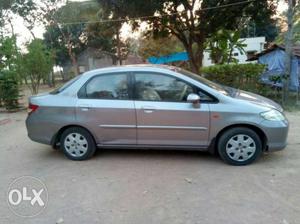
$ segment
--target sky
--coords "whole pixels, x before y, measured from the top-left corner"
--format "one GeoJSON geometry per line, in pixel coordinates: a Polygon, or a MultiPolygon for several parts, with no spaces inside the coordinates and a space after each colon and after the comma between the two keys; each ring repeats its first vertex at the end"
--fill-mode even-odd
{"type": "MultiPolygon", "coordinates": [[[[14,30],[18,37],[18,45],[23,47],[25,43],[30,41],[32,38],[30,33],[25,27],[23,24],[23,19],[20,17],[15,17],[13,21],[14,26],[14,30]]],[[[120,34],[124,37],[137,37],[139,33],[134,33],[130,30],[130,26],[126,24],[125,23],[120,34]]],[[[42,38],[45,30],[43,26],[39,25],[41,26],[36,26],[33,31],[36,37],[38,38],[42,38]]],[[[287,4],[283,1],[285,0],[281,0],[279,1],[278,10],[278,14],[282,13],[283,11],[287,10],[287,4]]],[[[71,0],[74,1],[86,1],[84,0],[71,0]]],[[[38,1],[40,0],[35,0],[38,1]]]]}

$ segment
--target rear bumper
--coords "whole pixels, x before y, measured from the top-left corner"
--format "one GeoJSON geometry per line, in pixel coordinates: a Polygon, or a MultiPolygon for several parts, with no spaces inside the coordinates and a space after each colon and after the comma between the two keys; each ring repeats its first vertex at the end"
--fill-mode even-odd
{"type": "Polygon", "coordinates": [[[286,147],[287,143],[287,139],[289,127],[289,124],[287,120],[285,121],[270,121],[264,120],[260,125],[262,129],[266,135],[267,139],[267,148],[269,152],[277,151],[282,150],[286,147]]]}
{"type": "Polygon", "coordinates": [[[28,116],[25,123],[26,123],[27,133],[28,137],[33,141],[44,144],[51,145],[51,140],[54,134],[48,127],[47,129],[47,124],[42,124],[42,122],[37,122],[37,120],[31,115],[29,116],[28,116]]]}

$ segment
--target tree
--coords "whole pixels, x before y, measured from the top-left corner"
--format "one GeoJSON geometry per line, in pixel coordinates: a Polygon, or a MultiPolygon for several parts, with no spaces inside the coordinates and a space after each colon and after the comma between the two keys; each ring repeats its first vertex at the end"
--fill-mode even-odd
{"type": "MultiPolygon", "coordinates": [[[[291,22],[292,22],[293,31],[292,33],[293,37],[292,40],[294,44],[300,42],[300,5],[298,2],[293,9],[293,17],[291,22]]],[[[281,44],[285,44],[285,38],[287,34],[288,12],[286,11],[280,15],[279,23],[280,21],[280,33],[276,39],[276,43],[281,44]]]]}
{"type": "MultiPolygon", "coordinates": [[[[11,16],[10,18],[9,13],[11,10],[12,5],[14,1],[15,0],[1,0],[0,9],[0,34],[3,35],[3,29],[6,24],[6,23],[11,21],[11,16]]],[[[12,28],[12,23],[11,26],[12,28]]]]}
{"type": "Polygon", "coordinates": [[[141,57],[145,59],[146,59],[152,56],[157,57],[168,55],[173,53],[180,52],[184,51],[184,48],[181,43],[177,38],[173,36],[169,37],[153,38],[153,36],[147,36],[140,39],[139,48],[138,52],[141,57]]]}
{"type": "Polygon", "coordinates": [[[294,0],[288,0],[287,22],[288,28],[285,39],[285,50],[286,54],[285,63],[285,73],[283,78],[283,82],[282,101],[284,105],[286,103],[289,96],[289,89],[290,77],[292,69],[292,58],[293,56],[292,52],[294,25],[294,18],[296,10],[299,5],[296,6],[296,1],[294,0]]]}
{"type": "Polygon", "coordinates": [[[18,51],[16,44],[16,38],[14,37],[5,37],[7,38],[0,39],[0,71],[4,69],[10,70],[11,71],[15,70],[15,69],[17,65],[18,51]]]}
{"type": "Polygon", "coordinates": [[[296,6],[295,4],[294,17],[294,22],[293,27],[294,31],[293,34],[293,38],[294,42],[296,42],[300,43],[300,4],[299,2],[296,6]]]}
{"type": "Polygon", "coordinates": [[[53,63],[53,59],[51,53],[46,47],[43,43],[43,41],[39,39],[35,39],[31,42],[27,46],[28,53],[24,54],[22,57],[22,63],[21,61],[23,77],[28,85],[29,88],[33,94],[37,94],[38,92],[41,80],[47,78],[47,75],[52,71],[53,63]]]}
{"type": "MultiPolygon", "coordinates": [[[[116,54],[117,52],[115,45],[116,47],[116,41],[114,37],[115,33],[115,29],[111,29],[112,25],[113,24],[105,23],[92,23],[87,25],[85,32],[87,42],[86,43],[88,47],[90,47],[98,49],[103,52],[105,52],[109,55],[110,55],[113,61],[117,61],[118,59],[116,54]]],[[[122,60],[123,56],[121,59],[122,60]]]]}
{"type": "Polygon", "coordinates": [[[59,2],[59,0],[48,0],[50,3],[46,4],[43,11],[46,11],[44,18],[46,23],[46,31],[44,35],[45,42],[50,49],[54,49],[57,64],[60,65],[69,60],[70,60],[73,66],[73,71],[76,76],[79,72],[77,61],[77,56],[87,47],[86,42],[85,30],[86,26],[85,24],[90,18],[90,14],[96,13],[95,9],[99,7],[97,3],[92,1],[86,2],[69,2],[61,7],[57,8],[50,4],[52,2],[59,2]],[[49,8],[53,10],[48,10],[48,14],[47,11],[49,8]]]}
{"type": "Polygon", "coordinates": [[[102,39],[111,39],[111,53],[114,54],[117,59],[119,64],[121,65],[123,60],[124,60],[129,52],[130,45],[127,40],[122,39],[120,35],[121,33],[121,29],[126,22],[130,23],[134,29],[138,27],[138,22],[133,20],[127,20],[132,17],[144,16],[148,14],[153,14],[158,7],[162,1],[150,1],[145,2],[136,0],[132,1],[116,0],[112,1],[108,0],[98,0],[100,7],[99,11],[97,14],[99,20],[112,21],[110,22],[101,24],[100,23],[96,25],[102,27],[98,30],[104,31],[104,36],[102,33],[102,39]]]}
{"type": "Polygon", "coordinates": [[[279,27],[277,26],[278,20],[279,19],[270,18],[268,19],[267,17],[267,19],[260,22],[249,21],[241,31],[241,38],[260,37],[262,36],[265,37],[267,42],[271,42],[275,40],[279,33],[279,27]]]}
{"type": "Polygon", "coordinates": [[[20,96],[19,91],[19,81],[18,70],[19,66],[18,65],[19,51],[15,43],[15,37],[5,37],[0,39],[0,106],[4,106],[8,110],[14,110],[19,108],[18,100],[20,96]]]}
{"type": "MultiPolygon", "coordinates": [[[[227,0],[179,0],[173,1],[159,0],[146,2],[137,0],[133,1],[116,0],[112,1],[106,0],[99,0],[108,10],[114,18],[128,19],[135,12],[135,17],[140,16],[147,16],[140,19],[147,21],[154,35],[165,36],[175,35],[180,40],[188,54],[190,66],[193,71],[198,72],[202,65],[203,53],[205,49],[205,45],[206,39],[211,37],[214,33],[221,29],[236,30],[244,26],[245,23],[251,19],[254,21],[264,20],[265,18],[269,18],[276,13],[276,0],[245,1],[227,0]]],[[[136,20],[132,25],[136,25],[136,20]]]]}
{"type": "Polygon", "coordinates": [[[1,31],[3,34],[3,29],[5,25],[9,24],[11,29],[10,31],[14,36],[14,27],[12,21],[13,17],[17,15],[18,16],[22,17],[24,21],[23,25],[26,27],[31,34],[34,39],[35,37],[33,30],[34,26],[40,22],[41,18],[40,13],[38,10],[37,4],[32,0],[1,0],[0,11],[0,25],[1,31]]]}
{"type": "Polygon", "coordinates": [[[222,29],[218,31],[212,36],[212,37],[208,39],[207,43],[209,52],[210,52],[210,56],[212,60],[215,64],[223,64],[227,63],[228,64],[232,62],[236,63],[239,61],[233,57],[233,53],[234,49],[236,49],[241,53],[239,54],[243,54],[245,53],[244,48],[247,44],[243,44],[244,40],[240,40],[240,32],[236,32],[228,30],[224,30],[222,29]]]}

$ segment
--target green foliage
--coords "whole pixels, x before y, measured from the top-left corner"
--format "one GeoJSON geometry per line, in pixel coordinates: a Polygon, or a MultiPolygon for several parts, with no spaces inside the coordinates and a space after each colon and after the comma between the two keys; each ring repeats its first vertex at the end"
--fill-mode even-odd
{"type": "Polygon", "coordinates": [[[299,2],[295,9],[294,22],[295,20],[294,25],[294,42],[300,43],[300,4],[299,2]]]}
{"type": "Polygon", "coordinates": [[[243,54],[245,53],[244,49],[247,45],[243,43],[244,41],[239,39],[240,37],[240,32],[221,29],[216,32],[212,37],[207,40],[208,48],[210,55],[211,58],[215,64],[222,64],[234,62],[232,63],[238,63],[238,60],[233,57],[233,53],[234,49],[236,49],[241,53],[239,54],[243,54]]]}
{"type": "Polygon", "coordinates": [[[20,96],[19,91],[20,93],[18,82],[15,78],[13,72],[5,71],[4,71],[0,74],[0,106],[4,107],[9,111],[15,110],[19,108],[19,104],[18,101],[20,96]]]}
{"type": "Polygon", "coordinates": [[[261,37],[261,36],[265,37],[267,42],[271,42],[275,40],[278,35],[279,31],[279,27],[277,26],[278,20],[271,18],[266,18],[266,19],[259,22],[250,21],[244,25],[244,26],[241,30],[241,36],[242,38],[257,37],[261,37]]]}
{"type": "MultiPolygon", "coordinates": [[[[293,20],[293,43],[298,44],[300,43],[300,2],[297,3],[294,9],[293,20]]],[[[275,41],[278,44],[285,44],[285,38],[287,33],[285,28],[283,33],[283,30],[277,37],[275,41]]],[[[286,11],[281,14],[282,25],[280,26],[285,27],[286,25],[287,21],[287,11],[286,11]]]]}
{"type": "MultiPolygon", "coordinates": [[[[68,2],[60,8],[56,8],[52,10],[45,14],[46,31],[44,34],[44,42],[48,48],[53,51],[56,65],[64,66],[63,65],[70,60],[73,66],[74,73],[78,73],[78,69],[77,60],[78,55],[87,48],[87,40],[88,38],[86,29],[87,25],[85,23],[95,16],[97,12],[99,7],[98,3],[91,1],[86,2],[68,2]]],[[[58,0],[51,0],[54,1],[60,1],[58,0]]]]}
{"type": "MultiPolygon", "coordinates": [[[[220,29],[238,30],[242,24],[249,20],[258,21],[269,18],[276,13],[276,0],[270,0],[250,1],[243,4],[237,4],[237,0],[210,0],[196,1],[180,0],[176,1],[164,0],[150,1],[130,0],[132,1],[117,0],[113,1],[109,0],[98,0],[103,8],[114,18],[120,18],[125,19],[129,17],[156,15],[171,15],[153,18],[145,17],[141,20],[147,21],[149,25],[149,30],[156,36],[165,36],[175,35],[180,40],[189,56],[190,68],[196,73],[202,65],[203,52],[205,48],[204,42],[220,29]],[[223,7],[217,8],[215,7],[228,4],[236,4],[228,7],[223,7]],[[213,9],[208,10],[209,7],[213,9]]],[[[139,21],[135,21],[132,25],[136,25],[139,21]]]]}
{"type": "Polygon", "coordinates": [[[221,84],[232,87],[261,94],[264,94],[265,90],[262,84],[259,83],[259,78],[265,69],[265,65],[257,64],[227,64],[223,65],[217,65],[213,66],[205,67],[201,69],[201,73],[208,79],[221,84]]]}
{"type": "Polygon", "coordinates": [[[19,61],[20,55],[19,50],[16,45],[16,39],[13,35],[13,37],[8,37],[1,39],[0,40],[0,72],[2,71],[9,70],[16,80],[20,80],[19,71],[19,61]]]}
{"type": "Polygon", "coordinates": [[[44,42],[48,48],[53,50],[55,54],[55,60],[57,65],[63,65],[66,61],[71,60],[72,56],[77,57],[86,47],[80,37],[83,33],[85,28],[83,24],[77,24],[73,25],[63,26],[61,28],[57,26],[52,26],[46,27],[46,31],[44,34],[44,42]]]}
{"type": "Polygon", "coordinates": [[[19,93],[19,88],[18,84],[19,79],[18,72],[19,65],[18,64],[19,53],[16,45],[16,41],[15,37],[9,37],[0,39],[0,106],[4,106],[8,110],[14,110],[19,108],[18,100],[20,96],[19,93]]]}
{"type": "Polygon", "coordinates": [[[50,51],[46,49],[46,47],[40,39],[36,39],[27,45],[27,47],[28,53],[27,53],[22,56],[22,60],[21,64],[23,77],[28,85],[28,86],[33,94],[37,94],[42,79],[46,79],[48,75],[52,70],[53,64],[53,59],[52,55],[50,51]]]}
{"type": "Polygon", "coordinates": [[[141,39],[139,43],[139,54],[142,58],[146,59],[152,56],[157,57],[168,55],[173,53],[180,52],[184,51],[184,47],[183,47],[181,42],[173,36],[169,37],[154,38],[152,36],[141,39]]]}

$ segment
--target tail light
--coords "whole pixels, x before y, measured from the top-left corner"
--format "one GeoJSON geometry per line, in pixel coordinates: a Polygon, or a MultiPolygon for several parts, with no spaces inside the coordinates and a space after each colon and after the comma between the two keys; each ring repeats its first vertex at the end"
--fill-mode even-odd
{"type": "Polygon", "coordinates": [[[37,110],[39,107],[38,105],[32,104],[30,103],[28,107],[28,114],[30,114],[37,110]]]}

